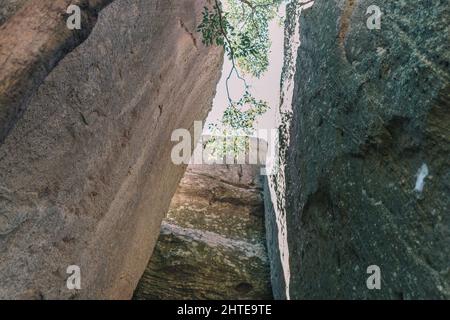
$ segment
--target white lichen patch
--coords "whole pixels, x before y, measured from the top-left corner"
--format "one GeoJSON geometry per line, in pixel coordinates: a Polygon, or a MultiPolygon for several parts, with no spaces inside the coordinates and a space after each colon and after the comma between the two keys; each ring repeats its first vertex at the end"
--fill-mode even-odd
{"type": "Polygon", "coordinates": [[[424,188],[425,182],[425,178],[429,175],[429,171],[428,167],[424,162],[421,167],[419,169],[416,176],[417,176],[414,191],[421,193],[422,193],[424,188]]]}

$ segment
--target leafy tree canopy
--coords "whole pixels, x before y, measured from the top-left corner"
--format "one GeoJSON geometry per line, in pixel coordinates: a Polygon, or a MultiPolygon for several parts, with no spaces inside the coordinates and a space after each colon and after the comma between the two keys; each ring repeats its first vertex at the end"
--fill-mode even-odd
{"type": "MultiPolygon", "coordinates": [[[[210,127],[215,132],[223,133],[239,130],[249,136],[253,131],[256,118],[266,112],[269,107],[266,101],[256,99],[251,92],[251,87],[247,84],[246,75],[250,75],[258,78],[267,70],[269,63],[269,53],[271,45],[269,34],[269,23],[277,14],[279,6],[283,0],[215,0],[212,9],[205,7],[203,13],[203,19],[197,30],[202,34],[202,40],[205,45],[216,45],[223,46],[226,54],[233,64],[226,80],[226,87],[229,104],[224,113],[221,125],[214,124],[210,127]],[[244,94],[239,100],[233,100],[230,94],[229,81],[234,74],[244,85],[244,94]]],[[[235,146],[221,152],[231,151],[235,152],[243,147],[235,146]]]]}

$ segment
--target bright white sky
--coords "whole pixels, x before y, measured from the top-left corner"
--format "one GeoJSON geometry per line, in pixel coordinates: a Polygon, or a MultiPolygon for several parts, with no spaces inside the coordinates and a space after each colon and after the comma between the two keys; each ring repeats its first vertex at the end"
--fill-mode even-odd
{"type": "MultiPolygon", "coordinates": [[[[276,127],[275,114],[280,102],[280,79],[282,70],[283,62],[284,26],[280,25],[279,19],[274,19],[270,24],[270,34],[272,45],[269,60],[270,64],[267,72],[259,79],[247,76],[246,77],[248,84],[252,86],[251,91],[256,98],[267,101],[271,109],[257,120],[257,129],[271,129],[276,127]]],[[[204,129],[204,134],[208,134],[208,124],[220,122],[223,113],[227,106],[228,101],[226,93],[225,81],[231,68],[231,63],[227,58],[225,60],[222,72],[222,77],[217,88],[217,93],[213,103],[213,107],[207,119],[204,129]]],[[[232,97],[237,99],[243,94],[243,86],[242,82],[234,76],[229,82],[231,94],[232,97]]],[[[284,17],[284,7],[280,11],[280,15],[284,17]]]]}

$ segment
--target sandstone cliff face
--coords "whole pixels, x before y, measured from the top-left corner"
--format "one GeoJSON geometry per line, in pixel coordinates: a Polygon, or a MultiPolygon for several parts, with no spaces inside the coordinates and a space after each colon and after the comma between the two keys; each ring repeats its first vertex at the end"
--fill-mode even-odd
{"type": "MultiPolygon", "coordinates": [[[[159,233],[160,225],[185,168],[172,165],[170,158],[172,131],[177,128],[190,128],[195,120],[204,120],[211,105],[222,62],[222,50],[215,47],[205,48],[194,31],[201,17],[200,13],[207,0],[117,0],[101,11],[89,38],[56,64],[51,54],[31,57],[22,51],[25,74],[20,76],[19,82],[28,77],[34,83],[21,82],[26,90],[15,96],[7,94],[2,80],[1,107],[26,110],[10,127],[8,120],[0,123],[4,133],[9,131],[0,147],[0,298],[129,298],[145,268],[159,233]],[[69,291],[66,286],[66,270],[69,265],[78,265],[81,269],[81,290],[69,291]]],[[[26,18],[26,5],[1,26],[2,49],[9,44],[4,41],[5,30],[26,18]]],[[[50,27],[47,31],[43,47],[57,48],[67,39],[51,32],[57,29],[50,27]]],[[[51,1],[55,5],[47,9],[63,19],[64,1],[51,1]]],[[[1,68],[1,79],[11,79],[14,69],[1,68]]],[[[50,2],[29,0],[38,6],[50,2]]],[[[46,33],[37,24],[38,34],[46,33]]]]}
{"type": "MultiPolygon", "coordinates": [[[[291,96],[285,96],[280,112],[289,133],[282,142],[282,171],[269,182],[275,210],[287,229],[277,228],[277,239],[286,239],[288,261],[278,258],[274,273],[286,280],[287,294],[292,298],[387,298],[392,299],[431,298],[450,298],[450,190],[449,186],[450,166],[449,70],[450,56],[448,41],[450,15],[447,1],[412,1],[316,0],[311,8],[302,11],[300,17],[292,13],[287,23],[287,56],[283,88],[291,87],[291,96]],[[369,30],[366,25],[368,7],[375,4],[382,10],[381,30],[369,30]],[[375,264],[381,268],[381,290],[368,290],[366,268],[375,264]],[[292,47],[299,40],[298,52],[290,56],[292,47]],[[283,109],[287,100],[292,110],[283,109]]],[[[277,297],[285,296],[284,288],[278,288],[277,297]]],[[[268,249],[278,254],[279,247],[268,249]]],[[[298,12],[294,4],[289,10],[298,12]]]]}
{"type": "Polygon", "coordinates": [[[265,245],[264,224],[264,211],[259,167],[255,165],[190,165],[187,170],[172,201],[168,215],[162,226],[161,234],[151,259],[135,293],[135,299],[271,299],[270,272],[265,245]]]}

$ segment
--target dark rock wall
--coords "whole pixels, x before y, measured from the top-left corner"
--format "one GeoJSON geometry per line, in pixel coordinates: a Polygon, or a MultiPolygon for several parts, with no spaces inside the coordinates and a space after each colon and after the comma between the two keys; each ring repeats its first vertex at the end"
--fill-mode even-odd
{"type": "MultiPolygon", "coordinates": [[[[385,298],[389,299],[450,298],[450,167],[449,163],[450,137],[449,97],[450,93],[449,1],[414,1],[316,0],[311,8],[303,11],[300,18],[300,45],[296,59],[289,141],[285,160],[285,209],[289,249],[290,295],[292,299],[315,298],[385,298]],[[368,30],[366,10],[371,5],[378,5],[383,13],[380,30],[368,30]],[[381,268],[381,290],[369,290],[366,285],[367,269],[372,264],[381,268]]],[[[288,27],[294,23],[288,20],[288,27]]]]}
{"type": "Polygon", "coordinates": [[[193,165],[189,166],[172,201],[167,218],[163,222],[160,236],[151,259],[134,295],[134,299],[271,299],[270,273],[265,244],[264,223],[264,208],[259,166],[255,165],[239,165],[193,165]]]}

